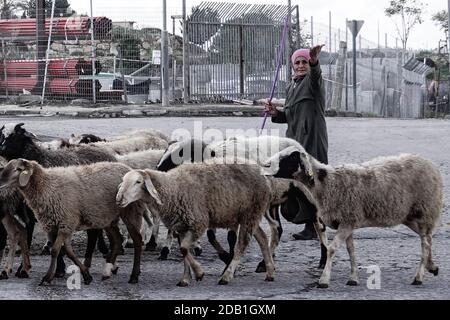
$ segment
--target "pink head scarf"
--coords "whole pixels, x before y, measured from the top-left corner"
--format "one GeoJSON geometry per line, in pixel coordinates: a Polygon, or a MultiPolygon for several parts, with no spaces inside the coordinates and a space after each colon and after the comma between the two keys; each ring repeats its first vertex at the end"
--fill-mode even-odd
{"type": "Polygon", "coordinates": [[[297,49],[292,55],[291,60],[293,65],[294,65],[296,60],[300,57],[302,57],[306,58],[309,62],[310,58],[310,49],[297,49]]]}

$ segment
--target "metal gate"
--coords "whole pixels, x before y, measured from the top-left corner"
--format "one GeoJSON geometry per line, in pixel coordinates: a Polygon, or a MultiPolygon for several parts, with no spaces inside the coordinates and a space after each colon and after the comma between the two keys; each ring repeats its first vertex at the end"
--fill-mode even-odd
{"type": "MultiPolygon", "coordinates": [[[[189,42],[188,51],[189,59],[189,83],[190,97],[195,100],[208,101],[222,101],[240,99],[256,99],[268,97],[273,81],[277,63],[277,59],[284,23],[289,10],[288,6],[280,5],[258,5],[208,2],[204,2],[195,8],[187,20],[187,35],[189,42]]],[[[286,67],[287,60],[283,58],[283,63],[275,97],[284,98],[287,78],[286,70],[290,70],[290,66],[286,67]]],[[[285,48],[291,48],[288,43],[285,48]]]]}

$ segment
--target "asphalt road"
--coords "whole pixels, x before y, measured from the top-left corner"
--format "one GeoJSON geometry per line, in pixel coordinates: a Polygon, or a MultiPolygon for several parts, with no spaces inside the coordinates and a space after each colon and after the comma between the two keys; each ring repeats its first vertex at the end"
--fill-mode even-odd
{"type": "MultiPolygon", "coordinates": [[[[217,286],[223,265],[205,238],[202,239],[203,253],[198,259],[207,274],[202,282],[193,282],[189,288],[177,288],[176,284],[184,271],[181,256],[175,248],[168,261],[158,261],[156,253],[144,252],[139,285],[131,285],[127,283],[131,271],[132,249],[126,249],[126,254],[119,258],[119,273],[110,280],[102,282],[101,276],[103,260],[100,254],[96,253],[91,270],[94,280],[89,286],[81,285],[81,289],[69,290],[65,279],[55,279],[51,286],[39,287],[39,283],[49,264],[49,257],[38,255],[44,240],[42,233],[36,232],[31,260],[33,266],[30,279],[11,278],[0,282],[0,299],[143,299],[196,300],[219,299],[223,300],[246,299],[411,299],[450,299],[450,225],[449,205],[444,208],[442,223],[434,237],[433,250],[435,262],[441,269],[438,278],[426,273],[423,287],[410,286],[420,259],[420,239],[406,227],[401,226],[390,229],[368,229],[358,230],[354,233],[357,260],[360,267],[360,284],[357,288],[345,286],[350,274],[350,266],[348,256],[344,247],[338,252],[329,289],[317,289],[315,285],[321,273],[316,268],[320,255],[318,241],[294,241],[291,234],[299,231],[302,227],[285,222],[282,240],[276,255],[276,266],[275,283],[264,283],[264,275],[253,273],[261,256],[254,240],[250,245],[232,282],[227,286],[217,286]]],[[[447,205],[450,199],[450,121],[438,120],[400,120],[327,118],[330,145],[329,156],[331,164],[359,163],[377,156],[392,155],[400,153],[415,153],[430,158],[440,169],[444,179],[444,200],[447,205]]],[[[66,137],[73,133],[92,133],[106,137],[121,134],[129,129],[150,127],[160,130],[169,135],[176,129],[185,128],[190,132],[194,132],[194,123],[204,129],[219,129],[221,133],[229,129],[257,130],[261,125],[262,118],[158,118],[94,119],[28,118],[1,118],[1,122],[25,122],[28,130],[40,135],[66,137]]],[[[81,257],[84,252],[84,233],[80,233],[74,239],[76,251],[81,257]]],[[[268,123],[268,128],[277,129],[284,135],[284,127],[268,123]]],[[[224,230],[218,233],[220,242],[226,243],[224,230]]],[[[334,237],[331,231],[328,237],[334,237]]],[[[19,262],[17,257],[15,269],[19,262]]]]}

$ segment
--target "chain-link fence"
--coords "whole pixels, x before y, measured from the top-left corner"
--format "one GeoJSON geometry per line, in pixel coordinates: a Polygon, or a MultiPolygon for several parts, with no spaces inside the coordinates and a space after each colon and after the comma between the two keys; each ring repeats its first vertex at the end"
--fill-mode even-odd
{"type": "MultiPolygon", "coordinates": [[[[284,98],[286,85],[290,76],[289,56],[297,47],[326,44],[320,59],[326,86],[328,109],[355,111],[386,117],[420,117],[430,112],[428,88],[432,85],[426,76],[434,70],[416,58],[413,52],[405,52],[391,43],[393,39],[386,37],[384,43],[374,43],[361,37],[357,37],[356,90],[357,102],[353,101],[353,58],[351,34],[343,21],[341,29],[302,18],[303,14],[297,6],[236,4],[225,2],[205,2],[188,9],[184,37],[180,2],[179,8],[169,7],[168,14],[173,27],[169,29],[169,51],[170,97],[171,103],[180,103],[184,100],[207,102],[223,102],[241,99],[258,100],[269,96],[273,84],[279,50],[284,46],[288,49],[282,60],[275,98],[284,98]],[[289,10],[288,33],[286,43],[281,43],[283,29],[289,10]],[[186,50],[183,57],[183,40],[186,50]]],[[[155,12],[140,11],[148,26],[131,21],[115,21],[105,16],[51,16],[51,9],[47,7],[45,29],[36,42],[36,18],[0,20],[1,59],[0,64],[0,95],[11,97],[31,93],[39,96],[43,94],[46,100],[71,100],[81,98],[93,101],[113,101],[133,103],[158,103],[161,99],[161,29],[154,27],[150,18],[155,12]],[[38,46],[46,55],[38,57],[38,46]],[[44,81],[37,75],[44,74],[44,81]]],[[[442,98],[437,105],[445,103],[442,98]]],[[[94,4],[94,13],[98,11],[94,4]]]]}

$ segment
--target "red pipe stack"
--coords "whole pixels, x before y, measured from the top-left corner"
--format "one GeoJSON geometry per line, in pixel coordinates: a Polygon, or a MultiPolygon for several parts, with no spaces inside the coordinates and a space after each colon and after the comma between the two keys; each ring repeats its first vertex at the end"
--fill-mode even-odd
{"type": "MultiPolygon", "coordinates": [[[[90,17],[58,17],[53,19],[52,39],[56,40],[77,38],[90,36],[89,30],[90,28],[90,17]]],[[[36,19],[12,19],[10,20],[0,20],[0,33],[6,37],[19,38],[26,38],[35,37],[36,33],[36,19]]],[[[112,30],[112,21],[105,17],[94,17],[94,40],[103,40],[111,38],[112,30]]],[[[48,37],[50,26],[50,19],[46,17],[45,26],[45,37],[48,37]]]]}

